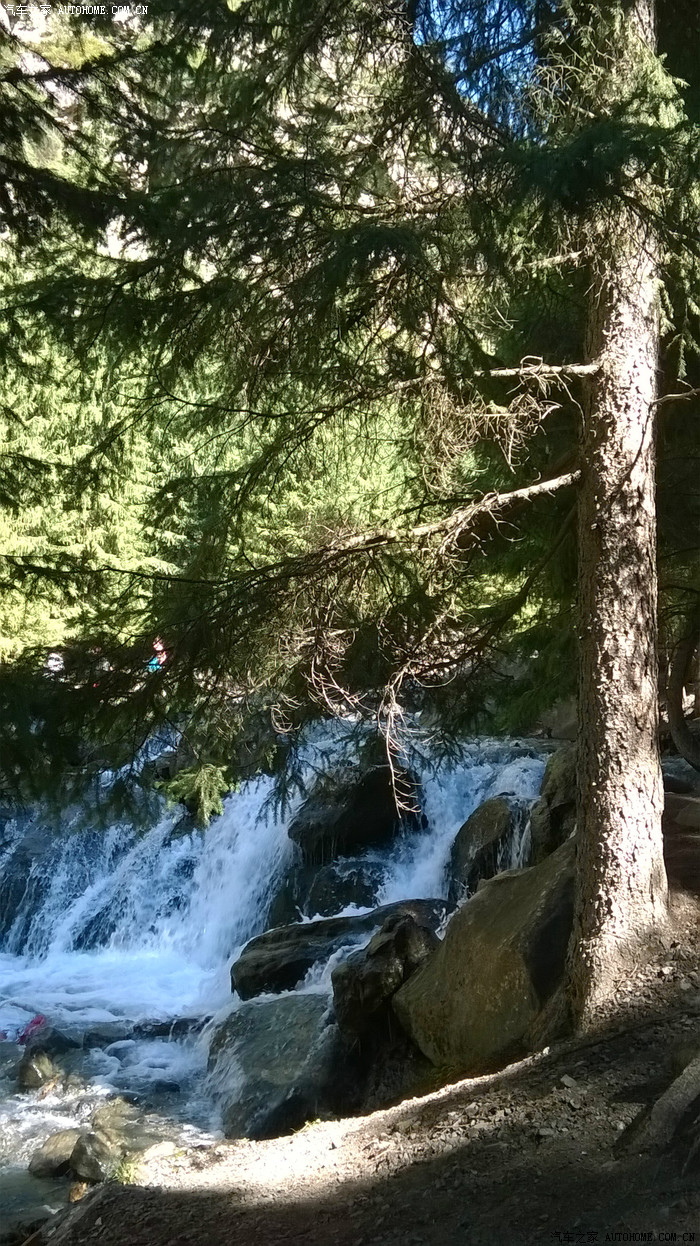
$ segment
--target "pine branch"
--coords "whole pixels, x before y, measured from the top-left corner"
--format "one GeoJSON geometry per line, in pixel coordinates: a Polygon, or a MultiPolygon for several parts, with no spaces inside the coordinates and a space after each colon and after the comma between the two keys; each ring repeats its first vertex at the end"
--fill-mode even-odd
{"type": "Polygon", "coordinates": [[[531,501],[540,496],[551,494],[577,482],[580,475],[579,471],[573,471],[560,476],[505,493],[492,492],[439,520],[405,529],[384,529],[358,535],[339,544],[332,544],[316,552],[317,556],[330,555],[338,556],[409,541],[418,542],[443,534],[454,539],[463,532],[478,518],[486,513],[495,514],[519,502],[531,501]]]}
{"type": "Polygon", "coordinates": [[[654,405],[658,407],[679,401],[689,401],[700,396],[700,388],[689,388],[688,390],[678,393],[674,393],[666,395],[657,400],[654,405]]]}
{"type": "Polygon", "coordinates": [[[478,378],[515,379],[551,379],[588,378],[597,375],[600,370],[600,364],[596,362],[584,364],[545,365],[541,362],[528,363],[524,359],[519,366],[514,367],[498,368],[491,370],[481,370],[475,373],[478,378]]]}

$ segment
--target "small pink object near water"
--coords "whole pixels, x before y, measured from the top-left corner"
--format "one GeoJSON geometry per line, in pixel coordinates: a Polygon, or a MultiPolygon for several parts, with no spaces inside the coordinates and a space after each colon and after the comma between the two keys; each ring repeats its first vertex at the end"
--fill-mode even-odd
{"type": "Polygon", "coordinates": [[[26,1044],[41,1028],[47,1024],[47,1019],[45,1015],[41,1014],[36,1014],[19,1032],[17,1036],[17,1042],[22,1045],[26,1044]]]}

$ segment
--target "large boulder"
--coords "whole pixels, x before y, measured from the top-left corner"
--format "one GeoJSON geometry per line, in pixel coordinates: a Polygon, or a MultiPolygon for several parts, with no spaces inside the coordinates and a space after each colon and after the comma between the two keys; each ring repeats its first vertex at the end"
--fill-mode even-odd
{"type": "Polygon", "coordinates": [[[48,1138],[31,1156],[28,1167],[30,1173],[34,1176],[42,1178],[62,1176],[68,1172],[72,1153],[81,1134],[81,1129],[70,1128],[59,1131],[48,1138]]]}
{"type": "Polygon", "coordinates": [[[325,776],[319,779],[289,827],[289,837],[299,845],[305,863],[312,865],[324,864],[340,856],[353,855],[369,847],[385,844],[405,829],[417,829],[422,825],[419,784],[415,777],[406,771],[393,776],[389,765],[379,765],[364,771],[358,767],[349,768],[339,775],[325,776]],[[397,810],[396,793],[397,789],[407,812],[400,815],[397,810]]]}
{"type": "Polygon", "coordinates": [[[273,927],[292,923],[301,917],[332,916],[349,907],[370,908],[375,906],[377,893],[383,880],[384,870],[379,862],[365,858],[343,858],[322,866],[308,866],[301,861],[293,864],[273,900],[268,913],[268,925],[273,927]]]}
{"type": "Polygon", "coordinates": [[[576,810],[576,745],[568,744],[554,752],[547,762],[540,791],[540,797],[531,810],[531,825],[532,861],[535,865],[560,846],[570,835],[575,828],[576,810]]]}
{"type": "Polygon", "coordinates": [[[107,1129],[95,1128],[79,1135],[70,1157],[70,1168],[76,1177],[91,1183],[98,1183],[110,1177],[125,1154],[125,1146],[120,1138],[107,1129]]]}
{"type": "Polygon", "coordinates": [[[379,863],[371,861],[345,861],[341,860],[324,866],[314,871],[302,910],[306,916],[331,916],[350,906],[361,908],[372,908],[376,906],[376,895],[382,880],[383,872],[379,863]]]}
{"type": "Polygon", "coordinates": [[[231,988],[244,1000],[266,992],[277,993],[290,990],[299,985],[313,964],[327,961],[338,949],[373,933],[390,916],[397,913],[411,915],[436,930],[448,912],[446,902],[438,900],[415,900],[384,906],[362,915],[331,918],[288,925],[270,930],[250,941],[231,968],[231,988]]]}
{"type": "Polygon", "coordinates": [[[536,867],[499,874],[479,887],[477,893],[452,916],[443,941],[431,956],[394,996],[391,1004],[401,1024],[423,1053],[435,1064],[461,1072],[477,1072],[500,1066],[527,1046],[528,1034],[562,979],[573,918],[574,843],[571,839],[536,867]]]}
{"type": "Polygon", "coordinates": [[[475,891],[480,881],[490,878],[507,866],[506,858],[518,828],[522,822],[524,811],[522,804],[501,795],[485,801],[475,810],[459,830],[452,846],[449,868],[450,879],[448,896],[451,903],[457,904],[475,891]]]}
{"type": "Polygon", "coordinates": [[[392,996],[439,944],[439,939],[431,928],[418,922],[410,914],[396,913],[385,919],[380,930],[364,949],[352,954],[332,972],[334,1012],[341,1030],[354,1035],[364,1034],[381,1019],[392,996]]]}
{"type": "Polygon", "coordinates": [[[81,1039],[55,1027],[47,1022],[38,1027],[26,1042],[26,1051],[40,1050],[51,1057],[62,1056],[72,1051],[79,1050],[83,1045],[81,1039]]]}
{"type": "Polygon", "coordinates": [[[266,1137],[300,1127],[306,1120],[323,1113],[323,1049],[329,1002],[324,994],[298,994],[269,999],[248,1001],[235,1010],[215,1029],[210,1046],[209,1064],[210,1082],[221,1105],[223,1129],[227,1137],[266,1137]]]}
{"type": "Polygon", "coordinates": [[[17,1077],[20,1088],[24,1090],[38,1089],[57,1077],[59,1072],[48,1054],[39,1048],[33,1048],[24,1052],[17,1069],[17,1077]]]}

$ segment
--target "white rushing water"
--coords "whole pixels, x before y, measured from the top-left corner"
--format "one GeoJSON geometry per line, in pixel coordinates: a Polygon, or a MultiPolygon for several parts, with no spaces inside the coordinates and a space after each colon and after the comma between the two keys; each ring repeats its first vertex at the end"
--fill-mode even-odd
{"type": "MultiPolygon", "coordinates": [[[[214,1011],[229,996],[229,963],[246,941],[263,928],[269,903],[294,849],[286,833],[295,805],[282,817],[271,808],[272,779],[262,778],[246,783],[226,800],[224,812],[205,832],[176,833],[177,814],[165,813],[158,824],[146,833],[120,824],[102,832],[68,827],[53,833],[35,826],[7,826],[0,872],[23,871],[23,898],[0,946],[0,1029],[11,1033],[37,1013],[46,1014],[55,1024],[83,1028],[124,1018],[139,1022],[199,1016],[214,1011]]],[[[406,898],[439,897],[446,894],[446,867],[454,835],[471,812],[488,797],[507,793],[528,801],[538,793],[544,759],[521,748],[488,741],[466,745],[459,761],[426,766],[421,775],[427,829],[395,840],[385,851],[373,853],[383,877],[376,899],[379,905],[406,898]]],[[[322,740],[308,746],[309,766],[315,770],[322,740]]],[[[517,864],[517,843],[504,867],[517,864]]]]}
{"type": "MultiPolygon", "coordinates": [[[[0,891],[7,907],[0,914],[0,1030],[10,1042],[31,1018],[42,1013],[52,1024],[83,1039],[92,1029],[104,1033],[80,1067],[98,1093],[157,1086],[165,1080],[195,1087],[207,1059],[203,1043],[193,1040],[176,1042],[146,1035],[119,1038],[118,1026],[208,1017],[230,1003],[229,966],[241,947],[264,928],[269,904],[291,860],[293,846],[286,833],[295,805],[282,815],[272,807],[272,779],[259,777],[226,799],[224,811],[205,832],[179,833],[176,813],[166,811],[157,825],[144,832],[120,823],[105,830],[86,829],[77,815],[53,833],[37,815],[23,823],[7,823],[0,837],[0,891]],[[115,1026],[115,1042],[105,1044],[104,1030],[115,1026]]],[[[372,854],[378,877],[376,904],[446,895],[446,868],[454,835],[471,812],[487,797],[507,793],[529,802],[538,792],[545,760],[526,746],[484,741],[466,744],[458,761],[412,763],[420,771],[426,829],[397,839],[387,849],[372,854]]],[[[68,1104],[57,1126],[54,1103],[10,1094],[0,1109],[0,1134],[23,1156],[34,1139],[72,1121],[68,1104]]],[[[347,747],[342,727],[317,729],[303,753],[309,778],[324,766],[330,769],[347,747]]],[[[522,842],[514,842],[503,868],[521,863],[522,842]]],[[[310,985],[328,983],[328,968],[312,971],[310,985]]],[[[182,1109],[185,1118],[196,1118],[194,1090],[182,1109]]]]}

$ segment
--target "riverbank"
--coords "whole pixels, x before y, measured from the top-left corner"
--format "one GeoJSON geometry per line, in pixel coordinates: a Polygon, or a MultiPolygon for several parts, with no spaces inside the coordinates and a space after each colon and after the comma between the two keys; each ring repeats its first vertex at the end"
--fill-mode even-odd
{"type": "Polygon", "coordinates": [[[631,977],[605,1033],[594,1039],[566,1042],[490,1076],[461,1081],[432,1094],[362,1118],[315,1123],[288,1137],[266,1142],[226,1142],[148,1158],[130,1175],[137,1185],[106,1184],[31,1241],[58,1246],[202,1246],[220,1242],[337,1244],[341,1246],[430,1246],[573,1242],[700,1240],[700,1191],[693,1163],[684,1171],[692,1142],[686,1134],[662,1149],[645,1147],[632,1127],[700,1048],[700,905],[685,892],[673,896],[672,926],[658,952],[631,977]]]}

